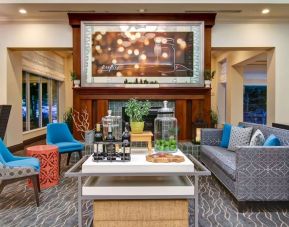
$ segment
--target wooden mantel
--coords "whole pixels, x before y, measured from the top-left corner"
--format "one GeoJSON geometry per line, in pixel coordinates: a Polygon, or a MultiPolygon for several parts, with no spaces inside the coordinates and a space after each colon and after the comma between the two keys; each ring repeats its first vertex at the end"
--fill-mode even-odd
{"type": "MultiPolygon", "coordinates": [[[[102,87],[100,88],[74,88],[73,92],[74,100],[74,108],[78,110],[83,108],[87,108],[90,117],[89,121],[93,127],[98,122],[100,122],[103,116],[107,115],[107,112],[110,100],[127,100],[131,98],[135,98],[149,100],[171,100],[175,101],[176,113],[175,113],[178,123],[180,129],[179,134],[179,140],[191,140],[192,136],[192,123],[199,117],[209,123],[210,121],[211,89],[205,88],[167,88],[169,87],[161,88],[128,88],[102,87]]],[[[80,137],[76,132],[75,134],[79,139],[80,137]]]]}
{"type": "MultiPolygon", "coordinates": [[[[153,100],[174,100],[176,108],[176,116],[178,120],[180,130],[179,133],[179,139],[184,140],[192,140],[192,123],[198,118],[203,118],[209,125],[210,121],[211,89],[195,87],[185,87],[147,88],[143,89],[137,88],[111,87],[83,87],[73,89],[73,108],[78,111],[87,106],[89,113],[89,120],[91,127],[101,120],[107,113],[110,100],[126,100],[130,98],[135,98],[153,100]]],[[[102,13],[68,13],[69,22],[73,30],[73,69],[77,74],[80,80],[81,68],[81,21],[203,21],[205,26],[204,33],[204,66],[207,70],[211,68],[211,30],[215,22],[216,13],[156,13],[134,14],[112,13],[108,14],[102,13]]],[[[79,133],[74,132],[75,137],[80,139],[79,133]]]]}

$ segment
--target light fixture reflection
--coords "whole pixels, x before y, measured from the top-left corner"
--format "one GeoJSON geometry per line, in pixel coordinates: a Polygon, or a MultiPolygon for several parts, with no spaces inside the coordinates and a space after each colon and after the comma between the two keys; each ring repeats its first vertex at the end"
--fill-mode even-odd
{"type": "Polygon", "coordinates": [[[270,9],[266,8],[262,10],[262,14],[268,14],[270,11],[270,9]]]}
{"type": "Polygon", "coordinates": [[[26,10],[22,8],[21,10],[20,8],[18,12],[21,14],[27,14],[27,11],[26,10]]]}

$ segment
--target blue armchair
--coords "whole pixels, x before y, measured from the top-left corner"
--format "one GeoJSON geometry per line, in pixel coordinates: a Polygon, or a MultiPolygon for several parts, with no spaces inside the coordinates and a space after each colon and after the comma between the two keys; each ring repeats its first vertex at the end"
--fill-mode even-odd
{"type": "Polygon", "coordinates": [[[78,141],[74,139],[66,123],[52,123],[47,125],[47,132],[46,143],[50,145],[54,145],[58,147],[59,155],[59,168],[60,170],[61,156],[61,155],[67,153],[68,155],[67,162],[67,166],[69,163],[72,152],[78,152],[80,158],[82,158],[82,153],[81,153],[84,147],[84,145],[78,141]]]}
{"type": "Polygon", "coordinates": [[[0,137],[0,194],[4,188],[8,184],[13,183],[17,181],[22,180],[26,178],[30,178],[33,184],[35,197],[37,206],[39,206],[39,197],[38,192],[40,192],[39,176],[40,168],[40,163],[38,159],[31,157],[24,157],[14,156],[8,149],[3,142],[0,137]]]}

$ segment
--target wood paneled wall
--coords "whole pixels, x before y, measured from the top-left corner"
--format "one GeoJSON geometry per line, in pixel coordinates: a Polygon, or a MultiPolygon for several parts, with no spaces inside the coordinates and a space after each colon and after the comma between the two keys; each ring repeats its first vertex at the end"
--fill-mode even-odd
{"type": "MultiPolygon", "coordinates": [[[[121,88],[74,88],[73,95],[74,93],[74,108],[80,111],[83,107],[87,109],[90,116],[89,120],[91,130],[95,125],[96,123],[100,122],[103,116],[107,115],[107,112],[110,100],[126,100],[137,97],[138,99],[157,100],[171,100],[175,101],[176,117],[178,119],[179,133],[179,140],[191,140],[192,136],[192,123],[196,121],[199,118],[203,118],[209,125],[210,121],[211,90],[208,88],[163,88],[155,89],[149,88],[143,89],[129,88],[125,89],[121,88]]],[[[79,133],[75,132],[74,134],[79,140],[81,138],[79,133]]]]}

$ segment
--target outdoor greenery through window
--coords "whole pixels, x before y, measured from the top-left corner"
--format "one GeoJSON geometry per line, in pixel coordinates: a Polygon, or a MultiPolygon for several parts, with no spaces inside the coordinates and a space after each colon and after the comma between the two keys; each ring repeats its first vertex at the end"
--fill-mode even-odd
{"type": "Polygon", "coordinates": [[[22,78],[22,111],[23,127],[23,131],[27,131],[39,128],[44,127],[49,123],[58,121],[59,89],[58,90],[59,85],[58,81],[23,71],[22,78]]]}
{"type": "Polygon", "coordinates": [[[249,85],[251,86],[244,86],[244,121],[247,122],[255,123],[260,124],[266,124],[267,112],[267,86],[255,86],[249,85]]]}

